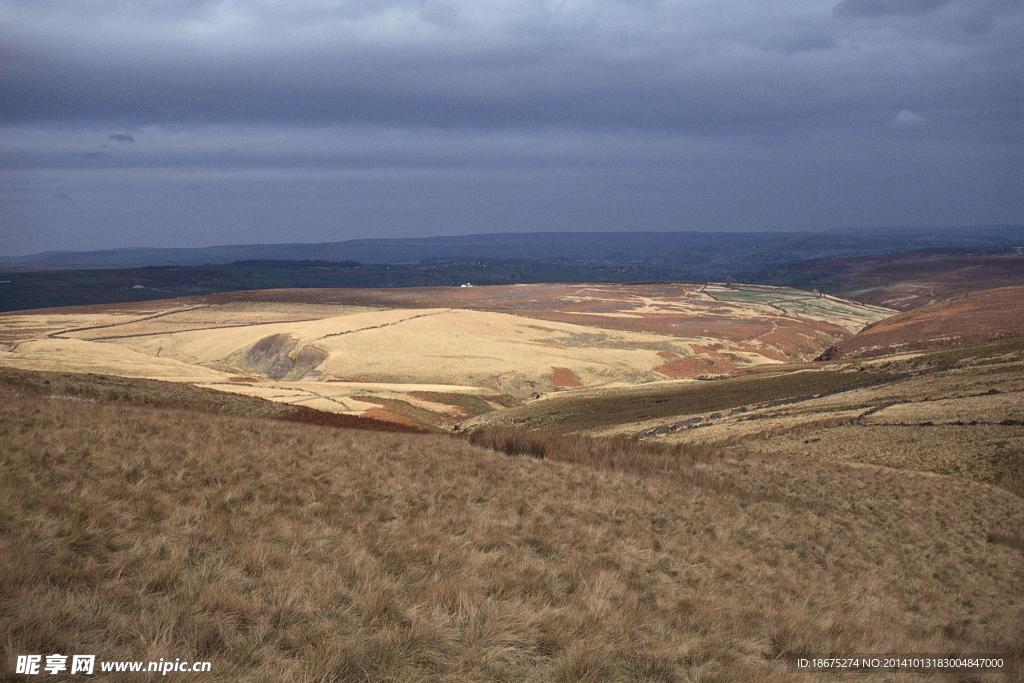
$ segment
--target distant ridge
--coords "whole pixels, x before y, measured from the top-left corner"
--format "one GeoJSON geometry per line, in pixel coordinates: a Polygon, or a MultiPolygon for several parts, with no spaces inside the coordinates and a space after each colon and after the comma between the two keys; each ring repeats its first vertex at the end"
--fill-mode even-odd
{"type": "Polygon", "coordinates": [[[22,256],[0,257],[0,267],[8,270],[71,269],[224,264],[247,260],[354,261],[369,264],[399,264],[439,258],[568,259],[591,262],[682,266],[699,265],[701,271],[734,273],[738,276],[772,266],[815,258],[869,255],[917,249],[952,248],[985,249],[1024,245],[1024,225],[843,228],[828,231],[746,232],[553,232],[493,233],[415,238],[358,239],[333,242],[231,245],[185,248],[159,248],[139,247],[86,251],[50,251],[22,256]]]}
{"type": "Polygon", "coordinates": [[[964,225],[905,225],[883,226],[842,226],[826,231],[832,233],[851,233],[876,235],[881,234],[887,234],[946,235],[967,232],[984,235],[1003,235],[1016,233],[1018,238],[1024,235],[1024,225],[1018,224],[968,224],[964,225]]]}

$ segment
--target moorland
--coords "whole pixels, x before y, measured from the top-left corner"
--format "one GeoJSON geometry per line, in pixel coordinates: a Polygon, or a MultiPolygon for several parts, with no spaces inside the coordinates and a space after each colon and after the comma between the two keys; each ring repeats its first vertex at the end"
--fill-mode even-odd
{"type": "Polygon", "coordinates": [[[482,287],[327,290],[296,289],[230,293],[156,302],[29,311],[0,315],[0,366],[60,372],[80,372],[182,382],[331,412],[382,419],[418,428],[452,428],[466,418],[570,388],[643,384],[658,380],[717,376],[740,368],[809,360],[870,323],[884,318],[890,310],[822,295],[783,288],[724,284],[660,285],[533,285],[482,287]]]}
{"type": "MultiPolygon", "coordinates": [[[[673,681],[792,680],[794,658],[886,652],[1000,655],[1009,663],[998,679],[1014,679],[1024,662],[1024,339],[1024,289],[1000,266],[971,282],[960,266],[927,268],[934,290],[920,297],[921,270],[903,280],[855,262],[875,279],[860,301],[811,290],[731,282],[621,284],[593,283],[407,288],[284,288],[0,314],[0,518],[0,640],[10,652],[103,651],[109,658],[160,658],[168,653],[215,662],[211,680],[451,680],[673,681]]],[[[878,674],[879,680],[919,680],[907,674],[878,674]]],[[[906,262],[948,261],[911,253],[906,262]]],[[[990,680],[990,675],[964,674],[956,680],[990,680]]]]}

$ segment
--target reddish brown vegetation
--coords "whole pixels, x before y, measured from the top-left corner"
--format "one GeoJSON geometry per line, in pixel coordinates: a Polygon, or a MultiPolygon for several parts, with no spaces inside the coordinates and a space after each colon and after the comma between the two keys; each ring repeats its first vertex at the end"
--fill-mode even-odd
{"type": "Polygon", "coordinates": [[[1024,255],[1015,250],[1011,252],[991,254],[957,254],[942,252],[909,252],[878,256],[834,259],[805,263],[778,271],[784,281],[791,274],[822,273],[835,291],[852,292],[848,296],[865,303],[881,305],[902,310],[908,310],[979,290],[1015,285],[1024,281],[1024,255]]]}
{"type": "Polygon", "coordinates": [[[390,431],[402,431],[423,432],[422,425],[418,425],[414,420],[384,408],[373,408],[364,412],[361,417],[385,424],[393,425],[395,429],[390,431]]]}
{"type": "MultiPolygon", "coordinates": [[[[446,392],[424,391],[410,391],[407,396],[456,408],[461,418],[488,412],[494,408],[483,398],[478,395],[446,392]]],[[[499,405],[503,405],[508,397],[496,395],[492,395],[488,397],[496,401],[499,405]]]]}
{"type": "Polygon", "coordinates": [[[665,363],[654,368],[654,371],[670,378],[679,379],[687,379],[696,377],[718,367],[711,360],[701,357],[692,356],[682,357],[677,357],[665,363]]]}
{"type": "Polygon", "coordinates": [[[871,325],[857,335],[836,345],[841,356],[876,355],[902,349],[919,349],[941,344],[968,341],[980,341],[1002,337],[1024,335],[1024,285],[975,292],[949,301],[909,311],[871,325]]]}
{"type": "Polygon", "coordinates": [[[373,409],[361,416],[330,413],[299,407],[292,412],[284,414],[281,418],[286,421],[340,428],[403,433],[424,433],[424,430],[405,420],[386,411],[373,409]]]}
{"type": "Polygon", "coordinates": [[[576,388],[584,386],[579,378],[571,369],[562,367],[553,367],[551,373],[545,377],[550,382],[552,386],[559,389],[568,388],[576,388]]]}

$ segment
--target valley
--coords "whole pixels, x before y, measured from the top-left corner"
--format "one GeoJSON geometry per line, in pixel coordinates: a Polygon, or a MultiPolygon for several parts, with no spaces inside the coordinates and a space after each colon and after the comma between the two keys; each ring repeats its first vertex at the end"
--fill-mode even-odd
{"type": "Polygon", "coordinates": [[[752,367],[806,361],[891,312],[886,309],[792,289],[728,284],[684,285],[555,285],[333,290],[299,289],[228,293],[166,301],[41,310],[0,315],[0,365],[24,369],[89,373],[181,382],[329,412],[369,417],[425,429],[450,429],[465,419],[553,393],[578,388],[629,386],[672,379],[706,378],[752,367]]]}

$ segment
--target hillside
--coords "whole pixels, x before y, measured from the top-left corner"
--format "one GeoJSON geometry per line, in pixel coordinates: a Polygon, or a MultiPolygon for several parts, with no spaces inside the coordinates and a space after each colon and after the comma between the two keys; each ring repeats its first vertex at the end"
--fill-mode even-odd
{"type": "Polygon", "coordinates": [[[1024,279],[1024,253],[1017,247],[1001,251],[971,251],[955,250],[902,252],[877,256],[833,258],[807,261],[771,271],[763,275],[765,281],[810,289],[816,288],[863,302],[901,310],[909,310],[982,290],[1020,284],[1024,279]]]}
{"type": "Polygon", "coordinates": [[[834,354],[838,357],[857,357],[874,356],[898,351],[922,349],[953,345],[961,342],[1024,336],[1024,287],[1020,285],[972,292],[946,301],[903,313],[872,324],[858,334],[837,344],[834,354]]]}
{"type": "Polygon", "coordinates": [[[629,451],[593,465],[562,463],[556,448],[542,460],[504,456],[451,437],[371,433],[193,411],[28,394],[0,377],[0,494],[5,499],[0,527],[0,638],[9,652],[95,652],[112,660],[176,656],[213,661],[205,680],[561,680],[792,680],[791,657],[872,652],[1021,653],[1024,505],[1021,498],[991,486],[951,477],[824,460],[808,468],[804,457],[685,448],[629,451]]]}
{"type": "Polygon", "coordinates": [[[469,432],[509,427],[530,431],[627,437],[643,441],[804,457],[816,467],[823,461],[857,462],[972,479],[994,484],[1024,496],[1024,344],[1021,288],[1004,288],[889,317],[842,342],[829,361],[752,367],[712,381],[664,381],[641,386],[578,389],[466,420],[459,428],[469,432]]]}
{"type": "Polygon", "coordinates": [[[233,293],[158,302],[41,310],[0,316],[0,366],[60,372],[82,372],[183,382],[327,411],[381,419],[420,428],[451,427],[472,416],[516,404],[531,397],[573,388],[637,383],[720,374],[751,366],[809,360],[869,323],[888,316],[888,310],[790,289],[737,285],[550,285],[492,287],[384,289],[300,289],[233,293]]]}

